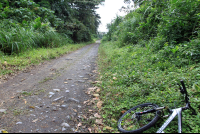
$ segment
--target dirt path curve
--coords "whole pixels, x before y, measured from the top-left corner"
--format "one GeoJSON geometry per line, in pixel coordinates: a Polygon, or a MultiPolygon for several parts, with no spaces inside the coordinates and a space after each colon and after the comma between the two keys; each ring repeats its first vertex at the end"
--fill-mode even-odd
{"type": "Polygon", "coordinates": [[[38,66],[31,70],[24,72],[20,73],[14,78],[7,81],[6,83],[0,84],[0,130],[5,128],[8,132],[17,133],[21,132],[24,133],[32,133],[36,132],[45,133],[62,133],[79,131],[77,132],[88,132],[87,126],[77,130],[77,125],[80,121],[83,115],[88,111],[88,107],[83,104],[83,102],[91,98],[84,91],[88,88],[92,86],[91,82],[94,81],[97,75],[96,60],[98,52],[99,42],[88,45],[70,54],[65,55],[57,59],[52,60],[44,63],[38,66]]]}

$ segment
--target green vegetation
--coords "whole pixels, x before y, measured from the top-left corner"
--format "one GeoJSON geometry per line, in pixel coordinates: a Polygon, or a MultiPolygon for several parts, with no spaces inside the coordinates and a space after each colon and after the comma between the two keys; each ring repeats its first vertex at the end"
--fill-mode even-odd
{"type": "Polygon", "coordinates": [[[98,35],[97,29],[100,22],[100,17],[95,11],[97,5],[101,4],[105,0],[72,1],[74,0],[1,0],[0,3],[0,76],[7,74],[11,74],[16,71],[21,70],[29,66],[40,63],[40,62],[57,57],[61,55],[75,50],[93,41],[98,35]],[[86,42],[88,43],[81,43],[86,42]]]}
{"type": "Polygon", "coordinates": [[[96,6],[105,0],[72,1],[74,0],[10,0],[1,0],[0,5],[0,53],[11,54],[18,54],[34,48],[53,48],[63,46],[74,42],[75,43],[85,42],[92,41],[93,37],[97,37],[97,28],[100,23],[99,19],[100,19],[99,15],[95,13],[96,6]]]}
{"type": "MultiPolygon", "coordinates": [[[[190,97],[191,104],[197,112],[197,116],[191,115],[191,111],[188,110],[183,112],[183,122],[182,131],[189,133],[200,133],[200,112],[200,63],[200,46],[199,48],[200,38],[199,32],[200,21],[199,17],[200,11],[198,7],[200,1],[196,0],[169,0],[165,1],[161,0],[153,0],[140,2],[140,7],[123,17],[117,16],[108,26],[109,32],[103,37],[99,52],[99,64],[100,75],[99,79],[103,83],[98,85],[102,87],[100,96],[104,103],[101,112],[104,119],[104,124],[115,129],[110,132],[117,132],[117,122],[123,111],[142,103],[151,102],[161,106],[168,106],[172,108],[184,106],[184,98],[176,84],[182,80],[184,80],[190,97]]],[[[165,132],[174,133],[178,133],[177,121],[176,117],[165,130],[165,132]]],[[[154,133],[164,122],[164,120],[160,120],[156,125],[156,126],[145,132],[154,133]]]]}
{"type": "Polygon", "coordinates": [[[27,92],[25,91],[21,93],[22,95],[27,96],[31,96],[32,94],[32,92],[27,92]]]}
{"type": "Polygon", "coordinates": [[[55,48],[37,48],[21,53],[17,55],[6,55],[2,53],[0,55],[0,68],[1,72],[0,75],[11,74],[17,71],[25,69],[26,67],[30,67],[33,65],[38,64],[46,60],[53,59],[67,53],[69,53],[78,49],[84,46],[89,43],[91,43],[93,42],[89,42],[87,43],[82,43],[74,45],[75,44],[70,44],[55,48]]]}

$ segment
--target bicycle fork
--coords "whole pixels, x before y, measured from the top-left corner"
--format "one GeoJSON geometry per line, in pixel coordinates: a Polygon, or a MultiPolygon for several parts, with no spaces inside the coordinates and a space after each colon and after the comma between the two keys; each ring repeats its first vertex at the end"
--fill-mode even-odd
{"type": "Polygon", "coordinates": [[[156,133],[164,133],[164,131],[163,131],[174,118],[178,115],[178,133],[181,133],[182,131],[182,108],[178,108],[176,109],[172,109],[172,113],[169,117],[161,127],[161,129],[160,127],[156,133]]]}

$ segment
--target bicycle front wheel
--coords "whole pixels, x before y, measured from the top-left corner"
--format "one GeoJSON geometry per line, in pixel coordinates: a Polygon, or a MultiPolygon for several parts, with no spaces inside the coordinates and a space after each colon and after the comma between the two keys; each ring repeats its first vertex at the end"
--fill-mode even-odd
{"type": "Polygon", "coordinates": [[[140,133],[148,129],[154,125],[156,123],[160,116],[160,111],[152,112],[153,113],[148,113],[140,115],[136,115],[135,113],[137,112],[141,112],[156,108],[159,107],[155,104],[149,103],[143,103],[145,104],[141,104],[134,107],[125,112],[121,117],[118,122],[118,130],[125,133],[140,133]]]}

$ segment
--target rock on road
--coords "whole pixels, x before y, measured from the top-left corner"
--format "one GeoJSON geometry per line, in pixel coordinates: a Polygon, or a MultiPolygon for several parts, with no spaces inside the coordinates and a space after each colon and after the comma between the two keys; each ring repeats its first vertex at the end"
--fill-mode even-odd
{"type": "Polygon", "coordinates": [[[95,80],[97,75],[97,71],[96,60],[98,52],[99,42],[92,44],[88,45],[74,52],[65,55],[59,58],[44,62],[30,70],[22,72],[12,79],[11,79],[4,83],[0,84],[0,110],[4,111],[0,112],[0,129],[6,129],[10,133],[33,133],[37,132],[44,133],[66,133],[78,131],[79,132],[88,132],[87,128],[77,130],[77,125],[81,119],[86,110],[89,110],[84,106],[83,102],[91,98],[84,91],[88,88],[92,86],[91,82],[95,80]]]}

